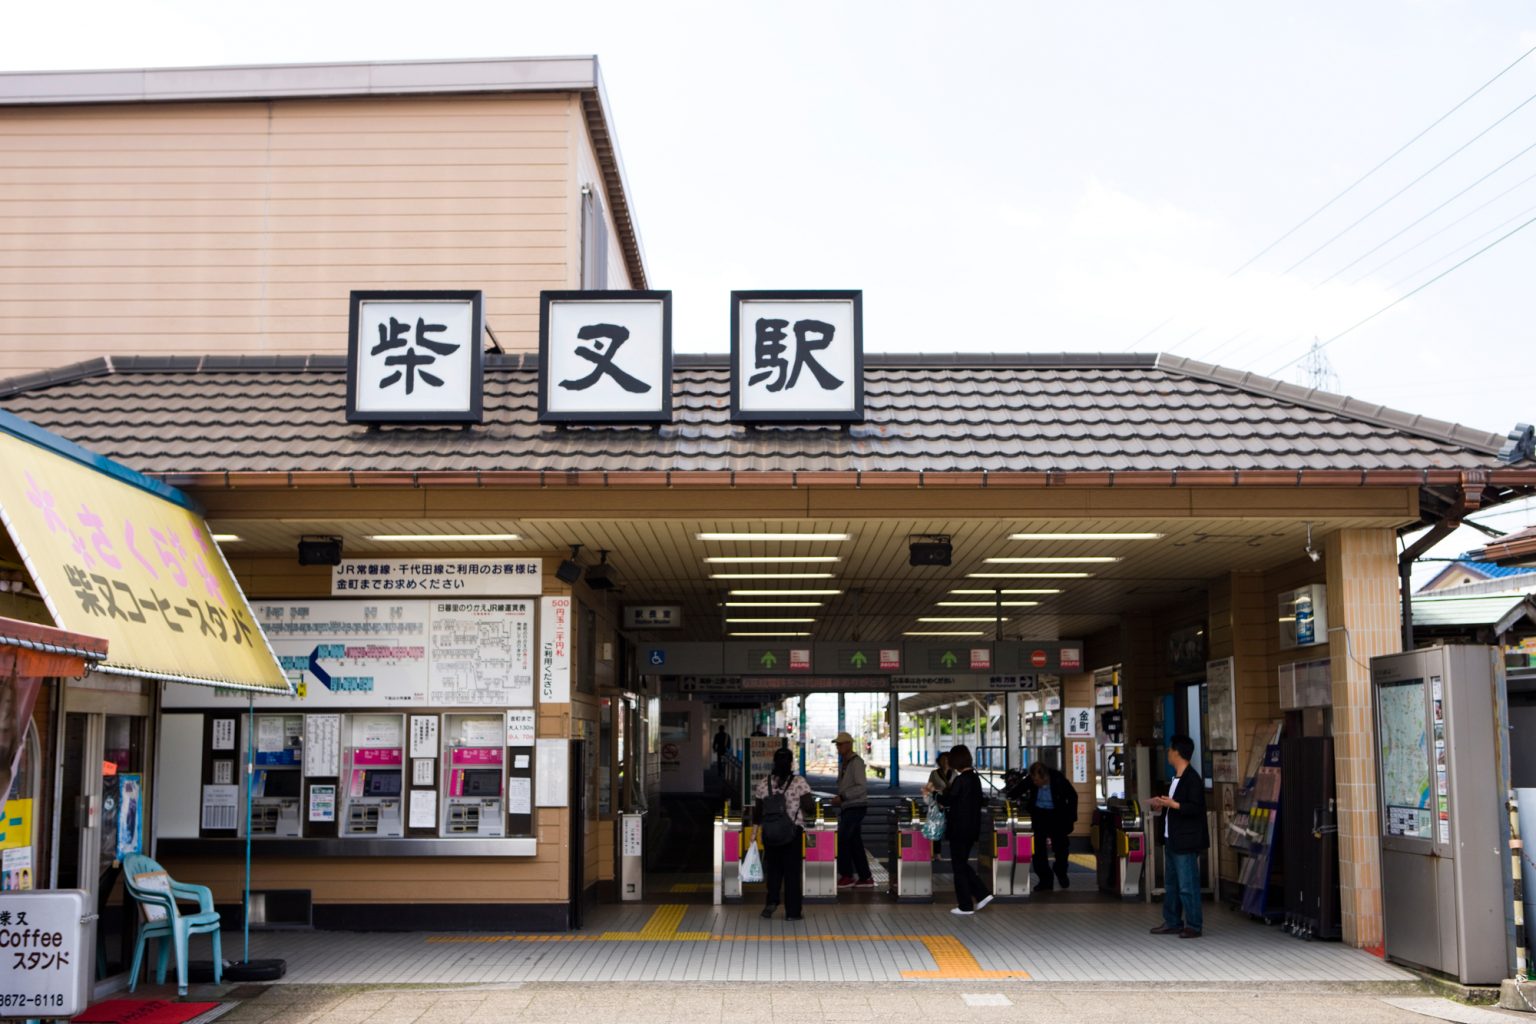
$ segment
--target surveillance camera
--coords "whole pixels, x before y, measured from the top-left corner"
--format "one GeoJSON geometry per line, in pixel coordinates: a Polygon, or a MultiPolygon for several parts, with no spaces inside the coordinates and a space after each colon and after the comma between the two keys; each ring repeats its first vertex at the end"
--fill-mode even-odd
{"type": "Polygon", "coordinates": [[[1321,555],[1318,551],[1309,549],[1307,553],[1312,562],[1317,563],[1320,559],[1321,555]]]}

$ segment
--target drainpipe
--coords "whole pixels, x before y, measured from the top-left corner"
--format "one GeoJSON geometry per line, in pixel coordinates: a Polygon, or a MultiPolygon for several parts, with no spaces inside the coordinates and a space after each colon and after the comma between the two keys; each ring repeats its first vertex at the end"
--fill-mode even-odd
{"type": "Polygon", "coordinates": [[[1460,520],[1446,519],[1434,525],[1401,553],[1398,564],[1402,613],[1402,650],[1407,651],[1415,650],[1411,578],[1412,568],[1417,559],[1460,526],[1460,520]]]}

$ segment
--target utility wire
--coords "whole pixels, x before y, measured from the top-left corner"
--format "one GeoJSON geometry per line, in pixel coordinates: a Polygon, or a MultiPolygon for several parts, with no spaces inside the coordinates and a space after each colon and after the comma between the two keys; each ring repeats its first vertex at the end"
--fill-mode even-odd
{"type": "Polygon", "coordinates": [[[1536,52],[1536,46],[1526,51],[1504,68],[1357,179],[1232,272],[1231,276],[1241,273],[1347,195],[1373,175],[1517,66],[1536,52]]]}
{"type": "MultiPolygon", "coordinates": [[[[1536,217],[1532,217],[1490,243],[1354,324],[1315,346],[1313,350],[1325,348],[1464,266],[1536,222],[1536,217]]],[[[1306,358],[1310,350],[1280,366],[1268,376],[1273,377],[1306,358]]]]}
{"type": "Polygon", "coordinates": [[[1388,290],[1395,290],[1415,278],[1476,244],[1484,238],[1497,232],[1523,218],[1536,212],[1536,205],[1525,209],[1468,240],[1468,241],[1391,283],[1388,290]]]}
{"type": "Polygon", "coordinates": [[[1402,187],[1286,269],[1284,273],[1292,273],[1304,264],[1419,183],[1536,99],[1536,93],[1534,93],[1402,187]]]}

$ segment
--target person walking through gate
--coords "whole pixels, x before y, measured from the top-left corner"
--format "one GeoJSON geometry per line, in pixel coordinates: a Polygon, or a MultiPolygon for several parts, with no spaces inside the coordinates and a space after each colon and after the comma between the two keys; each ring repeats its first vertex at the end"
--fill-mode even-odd
{"type": "Polygon", "coordinates": [[[1051,858],[1054,853],[1054,876],[1064,890],[1069,887],[1069,850],[1070,836],[1076,824],[1078,811],[1078,796],[1075,788],[1060,771],[1037,762],[1030,767],[1023,803],[1031,816],[1034,847],[1032,866],[1039,880],[1036,889],[1042,893],[1053,889],[1051,858]]]}
{"type": "Polygon", "coordinates": [[[1167,759],[1175,773],[1168,795],[1153,797],[1149,805],[1162,813],[1165,856],[1165,887],[1162,924],[1151,929],[1153,934],[1177,934],[1182,938],[1200,938],[1203,928],[1199,861],[1201,853],[1210,846],[1204,780],[1190,762],[1194,752],[1194,741],[1187,735],[1175,735],[1168,740],[1167,759]]]}
{"type": "MultiPolygon", "coordinates": [[[[948,788],[956,774],[949,764],[949,751],[942,751],[938,754],[936,766],[930,774],[924,793],[933,797],[936,801],[948,788]]],[[[942,844],[942,839],[932,840],[933,858],[938,861],[942,844]]]]}
{"type": "Polygon", "coordinates": [[[713,750],[717,759],[717,770],[723,779],[725,775],[727,758],[732,748],[732,740],[723,723],[722,722],[713,740],[713,750]]]}
{"type": "MultiPolygon", "coordinates": [[[[945,791],[936,795],[946,812],[947,829],[957,905],[950,913],[961,916],[970,916],[990,903],[993,897],[970,863],[971,854],[981,835],[981,816],[984,800],[981,780],[974,770],[972,755],[968,747],[962,744],[954,746],[949,753],[949,765],[957,773],[945,791]]],[[[931,792],[931,788],[925,785],[925,792],[931,792]]]]}
{"type": "Polygon", "coordinates": [[[807,813],[814,813],[814,797],[807,779],[793,772],[794,758],[788,747],[774,751],[772,773],[757,784],[754,791],[758,804],[757,818],[764,845],[764,869],[767,894],[762,918],[771,918],[779,905],[782,890],[786,921],[802,920],[803,868],[803,838],[807,813]]]}
{"type": "Polygon", "coordinates": [[[839,732],[834,740],[839,756],[839,770],[836,795],[831,802],[839,809],[837,839],[838,888],[873,888],[874,881],[862,839],[862,824],[868,808],[868,793],[866,767],[862,758],[853,752],[854,740],[848,732],[839,732]]]}

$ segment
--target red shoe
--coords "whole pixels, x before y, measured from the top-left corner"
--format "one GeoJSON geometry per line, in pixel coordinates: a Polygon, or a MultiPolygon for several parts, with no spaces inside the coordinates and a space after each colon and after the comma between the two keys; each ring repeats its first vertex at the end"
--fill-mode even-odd
{"type": "Polygon", "coordinates": [[[853,883],[853,886],[859,888],[873,888],[876,884],[872,877],[861,879],[853,883]]]}
{"type": "Polygon", "coordinates": [[[851,888],[855,883],[855,879],[851,876],[839,876],[837,880],[837,888],[851,888]]]}

